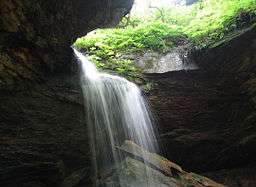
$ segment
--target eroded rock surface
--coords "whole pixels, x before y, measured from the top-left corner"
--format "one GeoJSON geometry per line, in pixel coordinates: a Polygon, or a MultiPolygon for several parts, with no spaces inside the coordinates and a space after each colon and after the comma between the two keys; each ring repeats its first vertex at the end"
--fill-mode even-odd
{"type": "MultiPolygon", "coordinates": [[[[189,169],[197,171],[205,171],[225,169],[232,169],[244,168],[248,165],[255,167],[255,155],[254,151],[256,146],[255,137],[256,108],[255,101],[255,91],[256,49],[256,30],[254,26],[232,39],[193,54],[194,61],[199,65],[199,70],[187,71],[171,72],[163,74],[150,74],[148,78],[156,84],[150,93],[149,100],[154,112],[158,118],[160,135],[159,139],[168,158],[189,169]]],[[[236,177],[232,183],[229,176],[226,182],[232,186],[254,186],[256,183],[247,183],[246,176],[235,184],[236,177]]],[[[249,178],[256,173],[248,174],[249,178]]],[[[225,182],[225,175],[221,181],[225,182]]]]}
{"type": "Polygon", "coordinates": [[[31,82],[40,82],[52,74],[69,71],[72,67],[71,58],[72,60],[72,50],[70,47],[77,37],[84,35],[95,28],[112,26],[118,23],[122,17],[129,12],[134,0],[53,0],[55,1],[35,0],[1,0],[0,5],[0,89],[22,87],[20,84],[31,82]]]}
{"type": "Polygon", "coordinates": [[[220,184],[202,176],[182,170],[182,168],[176,164],[164,158],[157,154],[148,152],[136,144],[131,141],[126,141],[122,146],[118,148],[122,153],[128,155],[115,169],[116,171],[111,174],[103,180],[103,186],[109,186],[114,187],[119,186],[120,182],[124,187],[187,187],[191,186],[196,187],[224,187],[224,185],[220,184]]]}
{"type": "Polygon", "coordinates": [[[42,85],[38,85],[26,91],[4,92],[0,93],[0,145],[0,185],[6,187],[15,187],[36,186],[38,183],[40,187],[49,186],[57,186],[67,176],[75,170],[82,168],[87,168],[87,179],[90,174],[90,152],[89,145],[86,133],[86,127],[84,123],[83,102],[80,91],[79,85],[79,81],[77,77],[69,78],[62,77],[61,79],[54,79],[46,84],[42,85]]]}
{"type": "MultiPolygon", "coordinates": [[[[114,26],[130,9],[134,0],[25,0],[0,0],[0,186],[9,187],[47,187],[60,185],[63,179],[82,168],[86,168],[84,180],[89,180],[90,172],[89,145],[86,133],[86,125],[84,121],[83,103],[79,84],[78,65],[72,62],[73,52],[70,46],[77,38],[96,28],[114,26]]],[[[66,179],[63,185],[68,185],[70,179],[66,179]]]]}
{"type": "MultiPolygon", "coordinates": [[[[76,38],[97,27],[112,26],[130,9],[132,0],[110,0],[106,1],[94,0],[54,0],[50,1],[42,0],[0,0],[0,166],[0,185],[6,187],[41,187],[62,185],[79,185],[80,178],[75,177],[79,174],[83,176],[83,183],[89,186],[90,180],[89,147],[86,132],[86,127],[83,121],[84,116],[78,77],[74,77],[70,72],[77,69],[76,65],[71,63],[72,53],[70,46],[76,38]]],[[[149,99],[158,119],[160,135],[159,139],[165,151],[167,158],[190,170],[204,172],[220,181],[233,187],[255,186],[255,126],[256,119],[255,108],[256,104],[255,73],[255,44],[255,28],[230,41],[193,54],[194,60],[199,64],[200,70],[184,72],[183,71],[158,75],[154,75],[149,78],[157,84],[150,94],[149,99]]]]}
{"type": "Polygon", "coordinates": [[[145,52],[147,53],[137,55],[133,60],[135,60],[136,66],[137,66],[141,69],[143,73],[164,73],[172,71],[177,71],[186,70],[184,71],[194,70],[198,69],[197,65],[192,62],[194,61],[187,61],[189,60],[186,56],[185,52],[177,48],[178,49],[173,49],[172,51],[165,54],[161,54],[156,52],[145,52]]]}

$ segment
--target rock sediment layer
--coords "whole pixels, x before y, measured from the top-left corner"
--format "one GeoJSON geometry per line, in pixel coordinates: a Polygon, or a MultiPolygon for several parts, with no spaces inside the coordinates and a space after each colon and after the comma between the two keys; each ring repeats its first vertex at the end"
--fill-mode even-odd
{"type": "Polygon", "coordinates": [[[35,1],[23,0],[1,0],[0,4],[0,89],[3,88],[17,87],[24,83],[42,81],[47,77],[55,73],[66,72],[72,70],[72,51],[70,47],[77,37],[84,35],[95,28],[112,26],[118,23],[123,16],[129,12],[134,0],[83,0],[61,0],[47,1],[41,0],[35,1]]]}

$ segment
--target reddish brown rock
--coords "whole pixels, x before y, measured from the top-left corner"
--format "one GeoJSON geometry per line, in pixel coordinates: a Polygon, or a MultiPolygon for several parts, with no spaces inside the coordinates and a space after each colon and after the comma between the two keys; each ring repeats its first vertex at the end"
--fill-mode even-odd
{"type": "MultiPolygon", "coordinates": [[[[186,168],[197,171],[214,171],[222,169],[244,168],[248,165],[255,165],[255,155],[254,151],[256,147],[255,134],[256,130],[255,126],[256,120],[255,86],[256,54],[256,27],[254,26],[249,29],[244,31],[239,35],[231,39],[207,49],[202,50],[192,53],[193,60],[199,65],[200,70],[171,72],[163,74],[154,74],[148,75],[148,78],[155,83],[155,85],[148,98],[155,114],[156,114],[160,134],[159,139],[165,152],[166,157],[176,162],[186,168]]],[[[246,184],[240,184],[228,183],[232,186],[246,186],[246,184]]],[[[245,182],[247,176],[243,176],[245,182]]]]}
{"type": "Polygon", "coordinates": [[[0,0],[0,26],[1,30],[0,35],[0,90],[7,87],[12,89],[24,83],[41,81],[50,75],[63,72],[69,72],[72,68],[72,50],[70,47],[79,36],[83,36],[91,30],[101,27],[108,27],[113,26],[118,23],[123,16],[129,12],[134,0],[91,0],[87,1],[79,0],[61,0],[47,1],[41,0],[37,1],[5,0],[0,0]]]}

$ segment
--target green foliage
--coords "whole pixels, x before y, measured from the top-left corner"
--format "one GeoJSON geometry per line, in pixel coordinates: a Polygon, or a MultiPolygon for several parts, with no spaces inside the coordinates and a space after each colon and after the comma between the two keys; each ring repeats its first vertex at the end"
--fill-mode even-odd
{"type": "Polygon", "coordinates": [[[256,0],[203,0],[191,6],[187,7],[177,7],[170,9],[161,9],[156,12],[154,19],[161,19],[165,23],[169,25],[174,25],[178,27],[181,31],[186,36],[197,45],[201,45],[205,46],[210,44],[209,43],[215,42],[223,38],[226,34],[235,29],[239,28],[239,17],[241,13],[251,14],[251,16],[256,15],[256,0]]]}
{"type": "Polygon", "coordinates": [[[144,91],[145,92],[150,92],[152,89],[154,85],[154,83],[152,82],[146,82],[142,87],[142,88],[144,91]]]}
{"type": "Polygon", "coordinates": [[[139,71],[134,65],[133,60],[128,60],[123,57],[126,54],[148,50],[162,52],[166,52],[172,48],[183,43],[189,42],[199,47],[205,47],[217,42],[226,37],[229,33],[234,31],[243,27],[243,23],[249,20],[243,20],[243,14],[256,17],[256,0],[202,0],[192,6],[184,7],[174,7],[170,9],[158,9],[150,16],[146,18],[131,17],[129,16],[125,17],[118,27],[114,29],[109,29],[97,30],[89,34],[85,37],[79,38],[74,45],[75,47],[88,53],[99,68],[111,69],[122,75],[127,76],[132,79],[138,75],[139,71]]]}
{"type": "Polygon", "coordinates": [[[131,18],[131,16],[129,13],[128,15],[124,17],[121,21],[118,26],[120,28],[124,28],[128,26],[135,27],[143,23],[144,20],[141,18],[136,16],[136,15],[131,18]]]}
{"type": "Polygon", "coordinates": [[[154,20],[156,21],[149,22],[139,25],[135,27],[128,26],[124,28],[98,30],[93,33],[88,34],[86,37],[80,38],[76,41],[75,46],[81,49],[81,48],[91,53],[99,55],[101,57],[105,57],[113,55],[117,52],[131,52],[140,51],[146,49],[152,50],[165,51],[167,47],[171,47],[173,43],[171,43],[167,40],[171,38],[175,40],[176,38],[181,36],[182,34],[178,27],[171,26],[158,20],[154,20]]]}
{"type": "Polygon", "coordinates": [[[98,68],[113,71],[120,75],[125,77],[131,80],[136,80],[137,82],[141,82],[140,70],[136,67],[134,65],[132,61],[127,59],[122,59],[109,57],[104,60],[101,58],[95,55],[90,55],[89,58],[97,67],[98,68]]]}

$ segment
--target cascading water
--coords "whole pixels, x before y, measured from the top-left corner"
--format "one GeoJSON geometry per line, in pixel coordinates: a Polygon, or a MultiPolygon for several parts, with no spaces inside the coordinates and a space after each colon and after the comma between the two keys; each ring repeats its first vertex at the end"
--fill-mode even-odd
{"type": "MultiPolygon", "coordinates": [[[[123,144],[125,140],[131,140],[147,150],[154,152],[158,150],[151,117],[147,104],[142,96],[139,88],[134,84],[125,79],[120,77],[98,72],[94,64],[87,60],[85,56],[76,50],[74,49],[75,54],[80,62],[82,70],[81,77],[81,84],[84,96],[88,129],[91,141],[95,173],[95,181],[99,180],[104,171],[114,167],[123,159],[121,155],[115,147],[123,144]]],[[[124,186],[120,181],[119,186],[124,186]]],[[[100,186],[99,185],[96,181],[96,186],[100,186]]]]}

